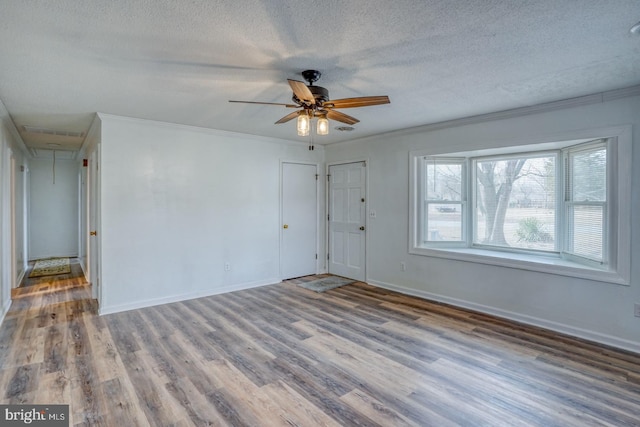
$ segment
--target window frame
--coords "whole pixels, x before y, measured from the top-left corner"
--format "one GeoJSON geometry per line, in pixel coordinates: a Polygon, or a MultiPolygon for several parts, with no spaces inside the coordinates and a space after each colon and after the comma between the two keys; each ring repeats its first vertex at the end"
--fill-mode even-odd
{"type": "MultiPolygon", "coordinates": [[[[434,152],[430,150],[409,151],[410,168],[409,247],[410,254],[485,264],[548,273],[622,285],[630,285],[631,169],[631,150],[632,146],[631,125],[545,137],[538,140],[527,139],[520,143],[503,141],[493,148],[482,148],[456,152],[434,152]],[[496,157],[530,153],[559,152],[556,164],[556,180],[564,171],[563,163],[568,149],[588,142],[597,143],[605,139],[607,147],[607,197],[605,243],[608,263],[604,265],[564,253],[566,233],[564,227],[565,223],[564,184],[556,183],[556,236],[558,253],[538,252],[517,248],[473,246],[474,207],[475,202],[471,177],[475,172],[471,166],[471,158],[496,157]],[[421,242],[416,233],[419,228],[420,217],[416,211],[420,196],[417,183],[420,171],[418,160],[425,157],[466,158],[466,192],[467,207],[462,226],[465,239],[461,242],[431,242],[425,245],[421,242]]],[[[484,147],[493,147],[487,143],[484,147]]]]}
{"type": "Polygon", "coordinates": [[[610,263],[611,257],[611,249],[609,243],[615,230],[610,226],[611,219],[612,205],[611,198],[615,188],[612,184],[612,172],[611,164],[613,145],[605,139],[601,138],[593,141],[565,148],[562,152],[562,160],[565,167],[563,172],[564,176],[564,193],[562,199],[562,212],[564,216],[564,220],[563,225],[568,229],[563,231],[562,240],[563,249],[561,253],[563,258],[595,267],[599,268],[610,263]],[[572,192],[572,186],[574,179],[572,174],[571,159],[572,154],[583,152],[587,152],[598,146],[604,146],[607,155],[606,170],[605,174],[606,178],[605,202],[597,201],[590,202],[584,201],[575,201],[572,192]],[[569,251],[571,245],[569,241],[570,235],[569,231],[570,225],[569,210],[571,206],[602,206],[603,224],[602,261],[598,261],[569,251]]]}
{"type": "MultiPolygon", "coordinates": [[[[439,157],[435,160],[442,164],[461,164],[461,194],[460,201],[431,200],[425,197],[418,208],[418,220],[428,214],[428,206],[431,204],[459,204],[461,215],[461,239],[458,241],[448,240],[439,241],[427,239],[428,227],[420,223],[418,233],[416,238],[425,243],[428,242],[431,244],[443,247],[459,247],[465,245],[467,229],[465,217],[467,210],[467,195],[464,184],[467,175],[467,163],[466,159],[457,157],[439,157]]],[[[426,172],[422,170],[423,166],[417,166],[421,169],[420,177],[418,185],[420,194],[425,194],[426,176],[426,172]]],[[[426,160],[425,156],[422,160],[426,160]]]]}
{"type": "Polygon", "coordinates": [[[471,205],[473,206],[472,217],[468,227],[472,229],[473,233],[469,237],[468,246],[473,248],[489,250],[494,250],[500,252],[509,252],[536,255],[546,255],[557,256],[561,251],[561,244],[557,238],[554,240],[554,250],[550,251],[530,249],[517,247],[508,247],[476,242],[477,224],[478,185],[477,176],[477,162],[485,160],[494,160],[498,161],[518,157],[540,158],[553,156],[555,159],[554,175],[555,174],[554,202],[556,206],[554,210],[554,235],[561,235],[561,219],[558,212],[558,208],[561,197],[559,187],[560,185],[557,178],[561,170],[559,164],[562,160],[561,150],[551,150],[529,151],[519,151],[506,153],[498,155],[486,155],[476,156],[468,158],[470,164],[470,168],[473,172],[469,182],[469,191],[471,195],[471,205]]]}

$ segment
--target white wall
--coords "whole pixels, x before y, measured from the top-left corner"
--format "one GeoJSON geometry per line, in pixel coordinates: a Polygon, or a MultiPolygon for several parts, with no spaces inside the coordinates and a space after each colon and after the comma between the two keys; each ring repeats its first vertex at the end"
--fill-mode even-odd
{"type": "Polygon", "coordinates": [[[368,218],[367,278],[370,283],[515,319],[640,352],[640,319],[633,316],[633,303],[640,303],[640,229],[637,225],[640,217],[640,132],[640,97],[636,96],[594,104],[505,119],[438,129],[425,127],[352,142],[328,146],[325,151],[327,163],[356,158],[369,158],[369,209],[376,209],[376,218],[368,218]],[[431,150],[433,154],[487,148],[509,141],[520,141],[527,138],[629,124],[633,124],[632,221],[631,238],[631,286],[623,286],[542,273],[408,254],[409,182],[409,152],[415,150],[431,150]],[[406,271],[401,271],[400,262],[406,262],[406,271]]]}
{"type": "Polygon", "coordinates": [[[27,250],[25,246],[26,233],[24,196],[25,192],[25,174],[22,170],[21,165],[26,170],[28,166],[28,160],[25,154],[26,149],[2,101],[0,101],[0,323],[11,305],[11,288],[13,284],[18,284],[26,269],[26,263],[25,259],[27,250]],[[14,186],[15,202],[15,209],[13,213],[15,217],[15,264],[12,266],[12,237],[11,186],[12,182],[14,186]],[[11,160],[13,156],[15,168],[13,178],[11,174],[11,160]]]}
{"type": "Polygon", "coordinates": [[[54,168],[53,158],[47,159],[36,158],[30,161],[30,188],[29,243],[30,251],[29,256],[31,260],[57,256],[67,256],[74,257],[78,255],[78,165],[76,161],[65,159],[56,159],[54,168]]]}
{"type": "Polygon", "coordinates": [[[101,270],[102,292],[99,312],[106,313],[272,283],[279,281],[280,191],[280,160],[295,160],[322,163],[323,149],[309,151],[306,145],[264,138],[154,122],[100,115],[102,131],[100,147],[101,223],[101,270]],[[231,271],[223,271],[226,262],[231,263],[231,271]]]}

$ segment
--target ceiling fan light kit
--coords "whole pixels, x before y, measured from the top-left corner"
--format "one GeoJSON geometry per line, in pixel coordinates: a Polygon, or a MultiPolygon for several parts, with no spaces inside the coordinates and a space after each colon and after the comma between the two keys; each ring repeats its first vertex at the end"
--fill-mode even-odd
{"type": "Polygon", "coordinates": [[[315,126],[317,135],[329,135],[329,119],[350,125],[356,124],[360,121],[335,109],[363,107],[386,104],[390,103],[388,96],[377,96],[359,97],[330,100],[329,92],[326,88],[313,85],[322,75],[318,70],[306,70],[301,73],[308,85],[301,81],[288,79],[289,84],[293,92],[292,98],[293,104],[287,104],[251,101],[236,101],[232,100],[228,102],[284,106],[288,108],[302,108],[300,110],[289,113],[274,124],[281,124],[297,118],[297,136],[308,136],[311,130],[313,118],[317,118],[315,126]]]}
{"type": "Polygon", "coordinates": [[[310,132],[310,118],[306,111],[300,111],[298,115],[297,124],[297,132],[298,136],[308,136],[310,132]]]}
{"type": "Polygon", "coordinates": [[[317,123],[317,134],[320,135],[328,135],[329,131],[329,122],[326,116],[327,115],[323,115],[318,118],[317,123]]]}

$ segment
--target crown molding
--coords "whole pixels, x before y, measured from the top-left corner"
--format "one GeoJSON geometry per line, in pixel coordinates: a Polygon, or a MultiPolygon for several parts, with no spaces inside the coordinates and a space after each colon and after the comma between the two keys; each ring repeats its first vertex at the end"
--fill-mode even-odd
{"type": "Polygon", "coordinates": [[[326,145],[335,145],[344,144],[376,138],[383,136],[398,136],[438,130],[469,125],[514,118],[583,106],[597,104],[629,97],[640,96],[640,85],[637,85],[628,87],[577,97],[528,106],[460,118],[402,129],[366,137],[328,144],[326,145]]]}
{"type": "Polygon", "coordinates": [[[182,124],[145,119],[125,116],[121,116],[98,112],[97,115],[101,120],[110,120],[151,125],[168,129],[180,130],[216,136],[231,138],[239,138],[271,143],[281,145],[283,144],[299,146],[308,146],[309,142],[304,142],[263,136],[215,129],[182,124]]]}

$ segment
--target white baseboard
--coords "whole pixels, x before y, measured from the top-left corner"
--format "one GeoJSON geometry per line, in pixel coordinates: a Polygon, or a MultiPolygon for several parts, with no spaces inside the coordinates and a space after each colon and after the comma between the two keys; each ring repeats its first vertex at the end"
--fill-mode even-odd
{"type": "Polygon", "coordinates": [[[215,295],[242,290],[280,283],[282,280],[275,278],[270,279],[234,285],[182,294],[133,302],[114,306],[105,306],[99,308],[99,315],[103,315],[121,312],[148,307],[182,301],[215,295]]]}
{"type": "Polygon", "coordinates": [[[546,329],[580,338],[606,345],[630,351],[640,354],[640,342],[632,341],[605,334],[535,317],[493,307],[419,290],[399,286],[384,282],[372,280],[366,281],[371,285],[405,294],[464,308],[491,315],[546,329]]]}
{"type": "Polygon", "coordinates": [[[80,266],[86,281],[88,282],[86,283],[90,283],[90,279],[87,273],[87,271],[83,258],[78,258],[79,260],[79,262],[78,262],[80,266]]]}
{"type": "Polygon", "coordinates": [[[22,281],[24,278],[26,273],[26,269],[24,267],[23,269],[18,276],[16,280],[17,287],[19,287],[22,282],[22,281]]]}
{"type": "Polygon", "coordinates": [[[1,326],[3,322],[6,315],[10,308],[12,302],[11,298],[8,298],[7,301],[6,300],[4,304],[0,310],[0,324],[1,326]]]}
{"type": "Polygon", "coordinates": [[[76,258],[78,257],[78,253],[59,254],[60,253],[56,254],[51,254],[47,255],[43,254],[37,255],[30,254],[32,255],[29,259],[28,261],[31,262],[43,259],[56,258],[76,258]]]}

